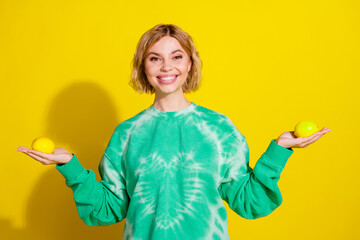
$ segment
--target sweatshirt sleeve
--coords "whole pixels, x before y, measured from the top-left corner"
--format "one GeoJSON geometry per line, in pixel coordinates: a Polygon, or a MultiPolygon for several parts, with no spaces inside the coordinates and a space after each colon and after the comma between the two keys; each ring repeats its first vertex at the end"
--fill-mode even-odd
{"type": "MultiPolygon", "coordinates": [[[[56,167],[65,178],[66,185],[72,189],[75,202],[80,217],[87,225],[94,226],[110,225],[122,221],[126,216],[130,199],[127,193],[123,164],[117,164],[109,157],[114,151],[117,136],[114,134],[107,147],[100,161],[99,170],[101,177],[101,181],[100,182],[96,180],[94,171],[86,169],[82,166],[75,155],[74,153],[72,158],[67,164],[61,165],[57,165],[56,167]]],[[[117,154],[119,159],[121,159],[121,154],[117,154]]]]}
{"type": "Polygon", "coordinates": [[[244,136],[241,140],[235,140],[227,155],[227,161],[228,165],[226,173],[218,189],[221,196],[229,205],[229,207],[239,215],[247,219],[254,219],[266,216],[275,210],[282,202],[282,197],[277,183],[288,159],[293,153],[292,149],[285,148],[279,145],[272,139],[267,149],[258,160],[253,170],[249,165],[249,148],[244,136]]]}

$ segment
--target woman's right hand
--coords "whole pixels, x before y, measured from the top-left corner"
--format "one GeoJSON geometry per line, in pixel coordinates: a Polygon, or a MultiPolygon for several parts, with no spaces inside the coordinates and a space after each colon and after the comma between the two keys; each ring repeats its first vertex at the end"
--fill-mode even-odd
{"type": "Polygon", "coordinates": [[[38,161],[44,165],[57,164],[65,164],[69,162],[73,157],[72,153],[68,152],[66,149],[62,148],[55,148],[54,153],[45,153],[26,148],[27,147],[21,146],[19,147],[18,147],[17,151],[22,152],[27,155],[38,161]]]}

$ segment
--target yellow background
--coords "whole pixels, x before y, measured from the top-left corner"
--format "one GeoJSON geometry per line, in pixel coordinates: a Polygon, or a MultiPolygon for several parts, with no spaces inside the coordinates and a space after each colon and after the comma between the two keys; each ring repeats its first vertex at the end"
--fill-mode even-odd
{"type": "Polygon", "coordinates": [[[269,216],[255,220],[242,219],[227,206],[230,239],[360,239],[359,145],[359,82],[360,2],[355,0],[249,1],[168,1],[24,1],[0,0],[0,41],[1,165],[0,231],[3,239],[121,239],[125,220],[115,225],[104,227],[87,227],[78,216],[71,190],[65,186],[64,179],[54,166],[44,166],[22,153],[15,151],[19,145],[30,147],[33,139],[39,136],[49,136],[57,145],[77,154],[84,167],[95,170],[116,125],[150,106],[155,95],[140,95],[129,86],[130,64],[138,41],[143,33],[159,23],[174,23],[192,36],[204,63],[202,85],[199,91],[187,95],[189,100],[228,116],[247,139],[250,150],[250,159],[252,168],[272,139],[293,128],[298,121],[307,119],[316,122],[320,128],[327,126],[333,131],[305,149],[295,149],[282,174],[279,183],[284,203],[269,216]]]}

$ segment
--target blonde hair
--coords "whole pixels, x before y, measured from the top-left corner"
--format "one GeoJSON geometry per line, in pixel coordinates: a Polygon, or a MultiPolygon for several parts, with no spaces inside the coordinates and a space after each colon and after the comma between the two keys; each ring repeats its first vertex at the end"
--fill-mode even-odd
{"type": "Polygon", "coordinates": [[[178,40],[179,43],[189,56],[192,63],[191,68],[189,72],[186,80],[182,87],[184,93],[188,93],[192,91],[196,91],[200,86],[200,82],[202,66],[202,62],[200,58],[199,53],[196,48],[190,35],[185,32],[177,26],[172,24],[158,24],[143,34],[138,43],[134,57],[132,61],[132,70],[129,85],[140,94],[145,93],[143,92],[152,94],[155,92],[155,88],[150,84],[145,73],[145,66],[144,61],[147,54],[151,46],[165,36],[169,36],[173,37],[178,40]]]}

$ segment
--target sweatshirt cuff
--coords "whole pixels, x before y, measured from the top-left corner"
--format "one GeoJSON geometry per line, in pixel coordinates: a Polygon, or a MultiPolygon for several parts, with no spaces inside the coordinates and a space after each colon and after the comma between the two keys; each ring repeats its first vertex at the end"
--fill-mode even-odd
{"type": "Polygon", "coordinates": [[[265,153],[264,153],[270,160],[278,165],[283,166],[285,166],[286,163],[289,158],[293,153],[294,151],[290,148],[286,148],[277,144],[275,141],[277,139],[272,139],[270,144],[267,149],[265,153]]]}
{"type": "Polygon", "coordinates": [[[56,165],[56,169],[64,176],[66,180],[71,180],[77,178],[83,171],[87,171],[86,170],[80,163],[74,153],[72,153],[73,157],[68,163],[64,164],[58,164],[56,165]]]}

